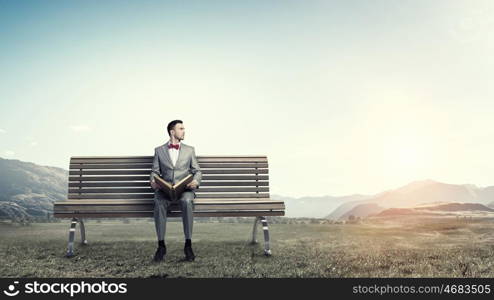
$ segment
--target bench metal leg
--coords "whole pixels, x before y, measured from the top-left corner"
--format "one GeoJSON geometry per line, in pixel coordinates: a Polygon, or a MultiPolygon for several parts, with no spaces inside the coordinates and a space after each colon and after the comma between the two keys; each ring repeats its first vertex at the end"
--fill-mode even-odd
{"type": "Polygon", "coordinates": [[[257,229],[258,221],[258,217],[255,217],[255,219],[253,227],[252,237],[251,244],[256,244],[258,243],[257,238],[257,229]]]}
{"type": "Polygon", "coordinates": [[[266,256],[270,256],[272,254],[270,249],[269,236],[269,230],[267,221],[265,217],[256,217],[253,228],[253,231],[251,244],[257,244],[257,237],[256,239],[257,231],[257,225],[259,221],[263,224],[262,225],[264,236],[264,253],[266,256]]]}
{"type": "Polygon", "coordinates": [[[69,230],[69,234],[68,249],[66,255],[66,257],[73,257],[74,255],[73,251],[74,247],[75,234],[76,226],[78,222],[80,223],[81,237],[81,244],[86,245],[87,245],[87,241],[85,237],[85,228],[84,223],[82,219],[72,218],[71,222],[71,226],[69,230]]]}
{"type": "Polygon", "coordinates": [[[79,219],[81,234],[81,242],[83,245],[87,245],[88,243],[85,236],[86,236],[85,233],[85,226],[83,220],[84,219],[79,219]]]}

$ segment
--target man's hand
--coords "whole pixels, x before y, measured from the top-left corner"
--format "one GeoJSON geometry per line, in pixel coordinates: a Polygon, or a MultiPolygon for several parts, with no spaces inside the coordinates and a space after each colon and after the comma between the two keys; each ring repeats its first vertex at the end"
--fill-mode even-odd
{"type": "Polygon", "coordinates": [[[198,183],[195,179],[191,181],[187,186],[189,188],[196,189],[198,187],[198,183]]]}
{"type": "Polygon", "coordinates": [[[159,185],[154,181],[150,181],[151,187],[155,190],[159,189],[159,185]]]}

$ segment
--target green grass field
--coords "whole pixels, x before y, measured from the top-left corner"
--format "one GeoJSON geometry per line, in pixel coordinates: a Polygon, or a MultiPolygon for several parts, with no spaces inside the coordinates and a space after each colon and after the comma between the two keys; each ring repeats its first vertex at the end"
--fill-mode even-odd
{"type": "Polygon", "coordinates": [[[408,222],[386,222],[354,225],[330,224],[270,224],[272,257],[263,256],[263,245],[262,230],[258,234],[259,245],[248,245],[253,225],[238,223],[195,223],[193,243],[197,258],[195,262],[179,262],[183,255],[183,235],[181,222],[168,222],[166,240],[168,251],[165,262],[157,263],[151,262],[156,246],[154,224],[145,219],[132,221],[129,225],[117,220],[98,223],[91,219],[85,224],[89,245],[81,247],[78,230],[76,236],[75,257],[68,259],[64,257],[67,245],[69,219],[59,223],[35,223],[30,226],[0,224],[0,277],[238,277],[490,277],[494,277],[494,223],[490,220],[463,222],[452,219],[412,220],[408,222]]]}

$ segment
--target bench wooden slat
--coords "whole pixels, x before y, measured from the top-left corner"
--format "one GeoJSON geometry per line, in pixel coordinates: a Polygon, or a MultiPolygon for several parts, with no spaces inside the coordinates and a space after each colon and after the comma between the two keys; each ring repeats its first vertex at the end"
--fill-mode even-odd
{"type": "MultiPolygon", "coordinates": [[[[138,205],[154,205],[154,199],[147,199],[141,200],[137,199],[121,200],[111,200],[111,201],[99,199],[88,200],[75,200],[55,202],[53,206],[61,207],[84,206],[101,206],[138,205]]],[[[194,200],[194,204],[205,204],[203,205],[211,204],[276,204],[285,203],[281,200],[276,200],[263,198],[255,199],[236,198],[214,199],[205,199],[199,198],[194,200]]],[[[178,204],[178,202],[170,202],[170,204],[178,204]]]]}
{"type": "MultiPolygon", "coordinates": [[[[129,205],[152,204],[154,203],[154,199],[92,199],[68,199],[70,200],[54,202],[54,205],[62,205],[66,206],[75,205],[114,205],[112,204],[118,205],[122,204],[129,205]]],[[[193,203],[283,203],[283,200],[279,200],[267,198],[202,198],[196,198],[193,203]]],[[[175,203],[174,201],[169,203],[175,203]]]]}
{"type": "Polygon", "coordinates": [[[194,211],[201,211],[212,210],[216,211],[225,210],[231,211],[232,210],[264,210],[268,211],[277,210],[281,210],[285,209],[285,204],[199,204],[201,203],[195,205],[194,211]]]}
{"type": "MultiPolygon", "coordinates": [[[[69,194],[68,199],[154,199],[154,193],[150,193],[148,194],[80,194],[82,195],[74,194],[69,194]]],[[[220,194],[206,193],[202,194],[200,193],[196,193],[196,198],[231,198],[269,198],[269,193],[234,193],[220,194]]]]}
{"type": "Polygon", "coordinates": [[[204,182],[210,180],[269,180],[269,175],[203,175],[202,177],[202,181],[204,182]]]}
{"type": "MultiPolygon", "coordinates": [[[[69,175],[132,175],[145,174],[149,175],[151,171],[151,168],[144,170],[85,170],[81,171],[71,170],[69,171],[69,175]]],[[[203,175],[212,174],[267,174],[269,169],[201,169],[203,175]]]]}
{"type": "MultiPolygon", "coordinates": [[[[120,159],[134,159],[151,158],[154,156],[149,155],[147,156],[72,156],[71,159],[111,159],[115,158],[120,159]]],[[[197,158],[251,158],[267,158],[267,156],[265,155],[205,155],[196,155],[197,158]]]]}
{"type": "MultiPolygon", "coordinates": [[[[82,187],[150,187],[149,179],[143,182],[144,181],[138,182],[127,182],[129,181],[121,182],[81,182],[83,183],[77,182],[69,182],[69,187],[75,188],[82,187]]],[[[237,181],[233,182],[224,181],[226,182],[216,181],[202,181],[200,189],[205,186],[269,186],[269,182],[265,181],[251,181],[241,182],[237,181]]]]}
{"type": "MultiPolygon", "coordinates": [[[[108,205],[117,204],[115,205],[124,204],[149,204],[154,203],[154,199],[68,199],[70,200],[55,202],[54,205],[55,207],[61,205],[69,206],[72,205],[86,205],[84,204],[93,205],[100,205],[98,204],[108,205]]],[[[227,202],[238,203],[283,203],[283,200],[278,200],[267,198],[196,198],[193,203],[223,203],[227,202]]]]}
{"type": "MultiPolygon", "coordinates": [[[[249,217],[254,216],[284,216],[284,209],[279,211],[220,211],[216,212],[210,211],[199,211],[194,213],[194,217],[238,217],[245,216],[249,217]]],[[[54,213],[54,217],[59,218],[71,218],[75,217],[80,218],[104,218],[137,217],[144,217],[153,218],[153,212],[146,211],[140,212],[132,211],[130,212],[106,213],[88,213],[84,214],[68,213],[54,213]]],[[[172,212],[168,213],[168,217],[180,217],[182,213],[178,212],[172,212]]]]}
{"type": "MultiPolygon", "coordinates": [[[[128,211],[154,211],[154,204],[141,204],[139,205],[103,205],[93,206],[83,205],[61,206],[57,208],[57,212],[77,212],[81,213],[88,212],[105,212],[128,211]]],[[[280,210],[284,209],[284,203],[263,203],[259,204],[255,203],[241,204],[233,204],[229,203],[219,204],[220,203],[210,204],[198,203],[194,205],[194,211],[212,210],[216,211],[225,210],[267,210],[265,211],[274,210],[280,210]]],[[[170,205],[179,211],[180,209],[179,204],[170,205]]]]}
{"type": "Polygon", "coordinates": [[[271,194],[267,193],[228,193],[224,194],[208,193],[196,193],[198,199],[199,198],[214,198],[212,197],[219,198],[228,198],[232,197],[239,198],[269,198],[271,194]]]}
{"type": "MultiPolygon", "coordinates": [[[[127,163],[131,164],[138,163],[152,163],[154,158],[153,155],[145,158],[89,158],[81,159],[73,158],[70,160],[70,164],[106,164],[127,163]]],[[[243,163],[256,163],[254,162],[263,163],[267,163],[267,157],[253,157],[249,158],[245,157],[233,158],[222,157],[218,158],[204,157],[197,157],[199,163],[236,163],[234,162],[243,163]]]]}
{"type": "Polygon", "coordinates": [[[69,182],[90,181],[148,181],[149,184],[149,179],[150,177],[148,173],[147,175],[141,176],[69,176],[69,182]]]}
{"type": "MultiPolygon", "coordinates": [[[[152,165],[151,163],[138,163],[134,164],[85,164],[81,165],[77,164],[70,164],[69,168],[72,169],[151,169],[152,165]]],[[[261,168],[268,168],[268,163],[199,163],[200,168],[261,168]]]]}
{"type": "MultiPolygon", "coordinates": [[[[69,176],[69,182],[78,182],[82,181],[86,182],[91,181],[145,181],[149,182],[150,175],[148,174],[144,176],[69,176]]],[[[269,175],[229,175],[225,176],[209,175],[203,175],[201,185],[206,182],[210,182],[213,180],[236,180],[240,183],[242,182],[237,180],[248,180],[252,181],[265,180],[269,180],[269,175]]]]}
{"type": "MultiPolygon", "coordinates": [[[[154,190],[150,187],[145,188],[80,188],[82,189],[74,188],[69,188],[69,194],[80,194],[103,193],[154,193],[154,190]]],[[[269,187],[200,187],[194,192],[197,194],[204,192],[269,192],[269,187]]]]}
{"type": "Polygon", "coordinates": [[[113,175],[144,175],[144,174],[149,176],[151,169],[148,170],[82,170],[84,171],[76,170],[69,170],[69,176],[94,175],[102,176],[113,175]]]}

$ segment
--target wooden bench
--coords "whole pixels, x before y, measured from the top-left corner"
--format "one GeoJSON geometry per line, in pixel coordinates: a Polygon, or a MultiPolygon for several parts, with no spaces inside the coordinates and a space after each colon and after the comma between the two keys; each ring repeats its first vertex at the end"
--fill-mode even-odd
{"type": "MultiPolygon", "coordinates": [[[[54,202],[54,218],[72,218],[69,234],[67,257],[73,257],[74,242],[76,225],[80,223],[81,241],[83,245],[87,244],[83,218],[103,218],[141,217],[152,218],[154,209],[154,192],[149,183],[149,177],[154,156],[99,156],[83,157],[79,156],[70,158],[68,193],[68,201],[54,202]]],[[[284,202],[270,199],[269,188],[268,162],[266,156],[197,156],[198,161],[203,175],[200,187],[196,191],[196,197],[194,201],[194,217],[239,216],[250,216],[255,217],[251,243],[256,243],[257,223],[262,222],[264,236],[264,252],[267,256],[271,255],[269,243],[269,232],[266,216],[283,216],[285,209],[284,202]]],[[[181,217],[181,212],[178,204],[169,206],[168,217],[181,217]]]]}

